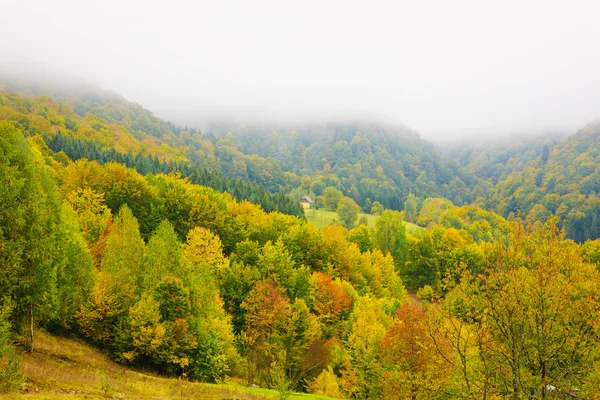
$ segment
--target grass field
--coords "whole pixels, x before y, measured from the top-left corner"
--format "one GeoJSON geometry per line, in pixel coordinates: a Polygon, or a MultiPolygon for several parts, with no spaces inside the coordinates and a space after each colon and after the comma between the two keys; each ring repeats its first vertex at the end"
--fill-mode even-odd
{"type": "MultiPolygon", "coordinates": [[[[245,387],[238,384],[230,384],[210,385],[173,378],[166,378],[124,367],[115,363],[103,354],[78,340],[54,336],[40,331],[37,334],[34,354],[26,354],[24,358],[24,369],[27,379],[23,392],[0,397],[11,399],[29,398],[34,399],[98,399],[115,398],[170,399],[207,399],[271,400],[280,398],[275,390],[245,387]]],[[[324,397],[306,394],[292,394],[290,400],[331,400],[324,397]]]]}
{"type": "MultiPolygon", "coordinates": [[[[332,223],[339,219],[337,214],[335,211],[331,211],[319,210],[312,209],[310,210],[305,210],[305,214],[307,218],[307,220],[313,223],[320,229],[322,229],[332,223]]],[[[363,216],[367,218],[368,227],[373,228],[375,223],[380,217],[376,215],[370,214],[366,214],[363,213],[359,214],[359,219],[363,217],[363,216]]],[[[423,228],[417,225],[405,221],[405,225],[408,233],[415,233],[423,229],[423,228]]]]}

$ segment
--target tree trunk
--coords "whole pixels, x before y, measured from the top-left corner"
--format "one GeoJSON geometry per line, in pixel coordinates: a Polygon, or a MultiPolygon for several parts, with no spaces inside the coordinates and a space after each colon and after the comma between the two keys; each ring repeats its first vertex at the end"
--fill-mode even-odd
{"type": "Polygon", "coordinates": [[[25,325],[26,326],[25,339],[25,343],[26,351],[30,353],[34,352],[33,351],[34,335],[34,321],[33,308],[33,304],[30,303],[28,309],[27,321],[25,325]]]}

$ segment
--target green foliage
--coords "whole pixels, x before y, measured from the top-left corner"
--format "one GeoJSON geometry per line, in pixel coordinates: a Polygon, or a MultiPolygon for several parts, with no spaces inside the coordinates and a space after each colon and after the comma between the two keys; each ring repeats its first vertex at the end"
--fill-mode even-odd
{"type": "Polygon", "coordinates": [[[322,194],[323,202],[323,207],[328,210],[336,210],[339,204],[343,197],[343,193],[334,187],[326,187],[323,191],[323,196],[322,194]]]}
{"type": "Polygon", "coordinates": [[[61,214],[61,221],[57,230],[57,242],[62,243],[61,250],[56,259],[56,286],[55,290],[56,304],[54,319],[57,325],[67,327],[72,323],[76,314],[89,298],[97,279],[97,272],[93,265],[92,257],[77,221],[75,213],[69,205],[64,203],[61,214]]]}
{"type": "Polygon", "coordinates": [[[57,231],[60,220],[61,206],[54,180],[40,153],[31,147],[20,132],[10,123],[0,121],[0,266],[0,297],[12,300],[16,306],[11,316],[19,329],[27,324],[27,336],[26,345],[30,350],[33,346],[33,334],[36,316],[47,316],[52,310],[55,301],[53,290],[55,286],[56,268],[55,262],[59,257],[56,252],[57,231]]]}
{"type": "Polygon", "coordinates": [[[341,221],[343,221],[346,226],[350,228],[354,226],[358,217],[360,211],[360,207],[349,197],[343,197],[339,202],[336,211],[341,221]]]}
{"type": "Polygon", "coordinates": [[[356,228],[350,231],[349,240],[354,243],[358,246],[361,252],[365,252],[373,249],[373,245],[372,241],[371,232],[367,225],[361,224],[356,228]]]}
{"type": "Polygon", "coordinates": [[[375,215],[381,216],[383,213],[385,209],[382,204],[377,201],[375,201],[372,205],[369,211],[370,212],[375,215]]]}
{"type": "Polygon", "coordinates": [[[442,198],[426,198],[423,202],[418,216],[415,222],[422,226],[426,226],[432,222],[435,223],[439,223],[440,217],[444,211],[454,207],[454,205],[449,200],[442,198]]]}
{"type": "Polygon", "coordinates": [[[600,132],[600,124],[593,122],[568,138],[547,137],[482,150],[468,158],[466,165],[475,173],[495,184],[490,193],[481,193],[476,203],[505,217],[521,215],[527,216],[528,222],[543,221],[550,215],[557,215],[560,219],[559,226],[565,229],[567,237],[579,242],[600,237],[599,215],[600,211],[599,188],[600,165],[598,136],[600,132]]]}
{"type": "MultiPolygon", "coordinates": [[[[19,389],[20,359],[11,342],[22,333],[27,350],[33,349],[33,331],[38,327],[84,336],[126,364],[213,383],[232,377],[276,388],[284,398],[291,389],[349,398],[548,398],[551,385],[563,394],[577,388],[582,398],[598,398],[599,246],[596,240],[578,244],[565,240],[558,228],[563,227],[568,238],[582,241],[600,236],[600,202],[598,201],[598,124],[591,125],[570,139],[555,145],[544,140],[497,151],[461,150],[456,161],[489,182],[480,181],[459,166],[443,159],[431,146],[406,129],[363,125],[308,126],[294,132],[282,129],[215,127],[210,135],[165,124],[140,107],[98,92],[87,97],[67,96],[61,104],[46,96],[21,97],[7,92],[0,93],[0,297],[16,307],[0,315],[0,391],[19,389]],[[306,221],[296,199],[303,195],[316,196],[318,204],[336,212],[345,225],[325,226],[336,218],[335,212],[315,210],[308,220],[320,222],[318,227],[306,221]],[[427,227],[407,233],[404,218],[427,227]],[[361,208],[378,215],[365,215],[359,226],[351,230],[361,208]],[[420,302],[409,302],[404,282],[420,302]],[[524,223],[513,221],[525,211],[524,223]]],[[[100,383],[107,396],[113,394],[108,377],[100,383]]]]}
{"type": "Polygon", "coordinates": [[[183,253],[181,245],[175,232],[172,224],[168,221],[164,219],[153,233],[149,240],[144,256],[142,279],[142,290],[152,290],[166,275],[183,276],[183,253]]]}
{"type": "Polygon", "coordinates": [[[406,229],[404,225],[402,213],[395,211],[387,210],[382,213],[381,218],[377,220],[373,235],[375,246],[384,253],[388,253],[392,255],[396,264],[396,269],[401,269],[406,259],[407,246],[406,229]]]}
{"type": "Polygon", "coordinates": [[[413,193],[409,193],[406,200],[404,204],[404,208],[405,216],[406,220],[410,222],[414,222],[419,214],[423,201],[423,199],[416,197],[413,193]]]}
{"type": "Polygon", "coordinates": [[[177,319],[186,317],[190,311],[189,299],[190,295],[179,279],[172,277],[167,277],[158,284],[154,290],[154,298],[158,303],[162,321],[174,321],[177,319]]]}
{"type": "Polygon", "coordinates": [[[111,226],[109,235],[107,236],[101,263],[101,273],[105,278],[107,294],[118,299],[123,311],[131,307],[139,296],[142,281],[144,252],[146,246],[140,234],[138,222],[126,204],[120,210],[111,226]]]}
{"type": "Polygon", "coordinates": [[[25,377],[22,371],[22,357],[16,351],[12,342],[11,326],[8,319],[10,314],[8,305],[5,301],[3,307],[0,311],[0,393],[8,393],[17,391],[21,389],[21,385],[25,381],[25,377]]]}

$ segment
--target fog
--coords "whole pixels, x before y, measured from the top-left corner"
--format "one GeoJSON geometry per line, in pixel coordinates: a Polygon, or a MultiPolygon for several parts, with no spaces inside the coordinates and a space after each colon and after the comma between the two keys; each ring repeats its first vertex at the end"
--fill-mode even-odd
{"type": "Polygon", "coordinates": [[[600,1],[351,1],[347,0],[251,1],[3,0],[0,13],[0,69],[27,66],[43,69],[52,69],[97,83],[149,108],[157,115],[181,125],[200,126],[215,117],[232,116],[239,120],[252,119],[307,121],[314,119],[366,118],[405,123],[429,140],[442,141],[473,137],[571,131],[600,116],[600,1]]]}

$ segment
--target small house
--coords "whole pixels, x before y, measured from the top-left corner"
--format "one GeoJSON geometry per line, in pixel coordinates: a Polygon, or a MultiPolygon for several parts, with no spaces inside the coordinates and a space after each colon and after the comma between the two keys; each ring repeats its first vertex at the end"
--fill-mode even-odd
{"type": "Polygon", "coordinates": [[[302,208],[306,209],[310,209],[311,208],[314,206],[314,201],[308,196],[303,196],[300,200],[300,204],[302,208]]]}

